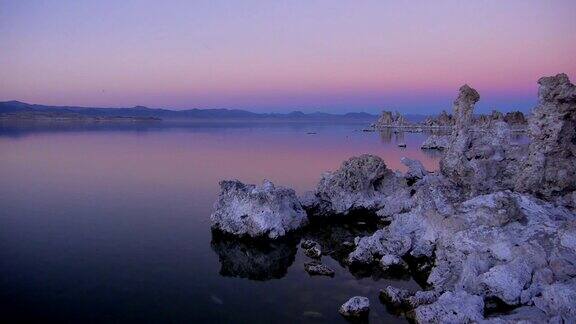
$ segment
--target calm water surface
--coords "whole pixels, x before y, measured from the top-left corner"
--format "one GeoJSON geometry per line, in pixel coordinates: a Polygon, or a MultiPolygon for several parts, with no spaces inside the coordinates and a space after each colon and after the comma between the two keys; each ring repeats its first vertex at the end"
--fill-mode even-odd
{"type": "Polygon", "coordinates": [[[422,134],[399,135],[361,132],[363,125],[259,124],[232,124],[224,126],[201,124],[174,127],[135,125],[107,125],[20,127],[0,125],[0,319],[25,321],[96,322],[345,322],[336,311],[350,296],[365,295],[371,300],[370,320],[399,322],[405,320],[391,314],[378,299],[378,290],[389,284],[416,288],[416,282],[408,276],[369,275],[346,269],[336,246],[330,246],[330,237],[352,237],[375,230],[368,225],[326,227],[321,234],[309,234],[335,253],[321,260],[336,270],[335,278],[311,277],[302,269],[307,260],[295,240],[262,246],[236,242],[213,236],[210,230],[209,216],[218,192],[218,180],[234,177],[246,182],[259,183],[264,179],[295,188],[300,193],[313,189],[323,171],[336,169],[345,158],[364,153],[378,154],[393,169],[404,170],[399,162],[401,156],[420,159],[428,169],[436,169],[438,158],[417,148],[426,136],[422,134]],[[407,149],[397,148],[397,142],[407,143],[407,149]]]}

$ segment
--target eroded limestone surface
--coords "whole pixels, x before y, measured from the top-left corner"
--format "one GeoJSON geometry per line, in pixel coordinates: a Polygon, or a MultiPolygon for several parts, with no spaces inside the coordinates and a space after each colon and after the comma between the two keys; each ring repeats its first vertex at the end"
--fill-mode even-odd
{"type": "Polygon", "coordinates": [[[296,230],[307,224],[307,216],[298,199],[293,189],[282,187],[276,187],[272,182],[265,180],[261,186],[243,184],[237,180],[221,181],[220,186],[221,191],[218,200],[214,206],[215,211],[211,216],[213,228],[226,233],[238,236],[263,237],[274,239],[281,237],[292,231],[296,230]]]}

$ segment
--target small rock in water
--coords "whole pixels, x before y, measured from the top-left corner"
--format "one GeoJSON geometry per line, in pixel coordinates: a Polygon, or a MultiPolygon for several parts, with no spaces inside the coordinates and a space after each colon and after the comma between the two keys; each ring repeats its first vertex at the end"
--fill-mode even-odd
{"type": "Polygon", "coordinates": [[[403,148],[407,146],[406,143],[398,143],[398,147],[402,147],[403,148]]]}
{"type": "Polygon", "coordinates": [[[294,190],[289,188],[275,186],[272,182],[265,180],[261,186],[248,185],[236,180],[220,182],[220,193],[217,201],[214,206],[215,211],[211,216],[212,227],[222,232],[238,236],[260,237],[274,239],[284,236],[289,232],[299,229],[308,223],[306,212],[302,208],[294,190]]]}
{"type": "Polygon", "coordinates": [[[322,254],[320,247],[317,245],[314,246],[308,249],[304,249],[304,252],[308,257],[313,258],[320,258],[322,254]]]}
{"type": "Polygon", "coordinates": [[[304,249],[309,249],[317,245],[318,243],[312,240],[305,240],[301,242],[300,246],[304,249]]]}
{"type": "Polygon", "coordinates": [[[307,318],[314,319],[320,319],[324,318],[323,314],[319,312],[315,311],[304,311],[302,315],[307,318]]]}
{"type": "Polygon", "coordinates": [[[319,275],[330,276],[334,276],[335,272],[330,268],[318,262],[310,262],[304,264],[305,271],[309,273],[311,275],[319,275]]]}
{"type": "Polygon", "coordinates": [[[359,317],[367,315],[369,311],[370,306],[369,299],[366,297],[360,296],[356,296],[351,298],[339,308],[339,313],[346,317],[359,317]]]}

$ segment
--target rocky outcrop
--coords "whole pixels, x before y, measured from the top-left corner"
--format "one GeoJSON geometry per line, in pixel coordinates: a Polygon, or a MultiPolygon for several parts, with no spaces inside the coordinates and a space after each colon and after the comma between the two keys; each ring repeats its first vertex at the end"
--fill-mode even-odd
{"type": "Polygon", "coordinates": [[[377,121],[374,125],[375,128],[403,127],[410,126],[411,124],[405,117],[398,112],[387,111],[383,111],[381,115],[377,121]]]}
{"type": "Polygon", "coordinates": [[[560,204],[560,198],[573,194],[573,189],[564,178],[560,179],[558,166],[564,168],[562,176],[569,179],[576,170],[575,160],[572,154],[574,133],[573,120],[574,87],[562,76],[541,80],[540,103],[529,125],[538,130],[530,147],[511,144],[508,124],[501,121],[491,123],[487,130],[481,131],[469,122],[476,96],[472,88],[464,87],[455,103],[458,118],[464,115],[464,121],[457,120],[448,149],[441,162],[441,174],[427,174],[413,184],[406,212],[388,215],[389,225],[369,236],[357,239],[355,249],[347,256],[350,264],[401,264],[401,260],[408,258],[434,258],[434,263],[426,279],[432,290],[413,293],[393,288],[382,291],[383,299],[392,304],[412,308],[416,322],[441,322],[500,321],[499,317],[483,318],[484,299],[494,299],[514,307],[521,306],[519,310],[502,318],[522,318],[530,314],[547,321],[574,321],[576,314],[573,304],[576,294],[576,213],[560,204]],[[543,174],[540,181],[531,183],[528,190],[521,191],[517,185],[536,176],[526,170],[535,165],[534,170],[543,174]],[[537,166],[531,159],[543,162],[537,166]]]}
{"type": "Polygon", "coordinates": [[[428,173],[420,161],[407,158],[408,157],[402,157],[400,162],[409,168],[405,174],[405,177],[408,181],[413,183],[425,177],[428,173]]]}
{"type": "Polygon", "coordinates": [[[477,91],[466,84],[460,88],[458,96],[454,103],[454,112],[455,126],[457,130],[461,130],[469,128],[473,122],[473,111],[475,103],[480,99],[480,97],[477,91]]]}
{"type": "Polygon", "coordinates": [[[451,143],[440,161],[440,169],[443,175],[464,187],[471,196],[500,190],[511,189],[515,187],[515,179],[519,172],[527,151],[527,146],[513,143],[509,125],[503,122],[498,122],[483,130],[459,130],[452,136],[451,143]]]}
{"type": "Polygon", "coordinates": [[[500,190],[511,189],[515,187],[515,178],[518,173],[527,148],[518,144],[513,144],[510,127],[506,122],[493,120],[479,128],[471,122],[474,106],[479,98],[478,92],[466,85],[460,89],[460,93],[454,104],[454,108],[456,119],[456,126],[452,133],[448,147],[440,162],[440,169],[443,175],[464,187],[471,196],[500,190]]]}
{"type": "Polygon", "coordinates": [[[370,307],[369,299],[365,297],[360,296],[356,296],[351,298],[340,307],[339,311],[343,316],[348,317],[360,317],[365,316],[368,314],[370,307]]]}
{"type": "Polygon", "coordinates": [[[421,146],[421,149],[443,150],[449,147],[450,143],[450,136],[446,135],[437,135],[431,134],[433,135],[428,136],[421,146]]]}
{"type": "Polygon", "coordinates": [[[475,295],[471,295],[463,291],[457,291],[455,292],[446,292],[434,303],[416,308],[414,312],[414,318],[419,323],[470,323],[477,322],[483,319],[484,301],[481,297],[475,295]]]}
{"type": "MultiPolygon", "coordinates": [[[[458,291],[462,290],[480,300],[487,298],[496,298],[510,305],[528,305],[535,304],[544,311],[548,309],[559,309],[563,312],[547,311],[552,315],[572,316],[570,307],[554,305],[561,299],[568,300],[569,296],[544,298],[543,291],[553,291],[547,286],[566,287],[560,294],[569,295],[576,292],[570,288],[576,272],[576,215],[565,209],[526,195],[504,191],[476,197],[454,205],[453,211],[448,213],[449,217],[442,216],[443,212],[418,197],[413,211],[393,216],[390,225],[372,235],[359,240],[354,251],[349,255],[350,263],[371,264],[391,255],[401,258],[408,256],[419,257],[435,257],[434,265],[427,280],[436,292],[458,291]],[[565,234],[567,238],[561,243],[565,234]]],[[[426,311],[441,311],[434,306],[426,311]]],[[[405,304],[408,300],[409,294],[404,294],[405,304]]],[[[417,307],[418,302],[414,301],[411,307],[417,307]]]]}
{"type": "Polygon", "coordinates": [[[527,120],[523,113],[519,111],[514,111],[512,112],[508,112],[504,117],[504,121],[510,125],[513,126],[523,126],[527,124],[527,120]]]}
{"type": "Polygon", "coordinates": [[[314,261],[312,262],[304,263],[305,271],[311,275],[332,276],[334,276],[335,272],[330,268],[318,262],[314,261]]]}
{"type": "MultiPolygon", "coordinates": [[[[303,204],[309,213],[314,216],[351,215],[356,211],[372,211],[386,221],[386,226],[378,226],[364,236],[351,239],[351,233],[343,234],[340,253],[349,269],[361,267],[387,271],[394,267],[407,268],[425,277],[427,291],[409,291],[389,286],[381,292],[382,300],[397,307],[409,308],[414,320],[420,323],[467,322],[504,323],[528,319],[540,322],[570,323],[576,320],[576,159],[575,155],[576,137],[576,88],[564,74],[540,79],[539,103],[529,123],[532,142],[528,145],[516,144],[511,139],[511,126],[500,113],[485,126],[473,122],[473,106],[479,99],[478,93],[467,85],[462,87],[454,105],[455,125],[440,163],[440,172],[428,173],[417,161],[403,160],[409,170],[404,174],[391,172],[380,158],[370,155],[351,158],[336,171],[324,174],[315,191],[306,196],[303,204]],[[515,309],[507,314],[491,315],[485,311],[493,301],[515,309]],[[415,265],[413,260],[425,260],[415,265]]],[[[347,316],[357,314],[369,300],[355,297],[341,307],[341,313],[347,316]]],[[[323,217],[318,219],[334,221],[337,217],[323,217]]],[[[335,244],[326,247],[324,241],[321,245],[330,251],[335,244]]]]}
{"type": "Polygon", "coordinates": [[[474,119],[474,123],[478,126],[488,126],[493,123],[497,122],[501,122],[505,121],[505,117],[504,114],[498,111],[494,110],[492,110],[492,112],[488,115],[480,115],[475,117],[474,119]]]}
{"type": "Polygon", "coordinates": [[[453,117],[444,110],[437,116],[435,117],[427,117],[423,123],[422,124],[423,126],[432,127],[451,127],[454,125],[454,121],[453,117]]]}
{"type": "Polygon", "coordinates": [[[576,209],[576,204],[574,192],[576,188],[576,87],[569,80],[566,74],[559,74],[553,77],[544,77],[539,80],[539,102],[529,120],[529,135],[532,141],[529,148],[529,154],[522,166],[523,171],[519,176],[516,186],[516,190],[529,193],[545,199],[560,200],[564,204],[576,209]]]}
{"type": "Polygon", "coordinates": [[[337,171],[324,173],[314,192],[307,193],[303,199],[303,206],[314,216],[348,215],[352,212],[361,210],[368,211],[376,211],[387,205],[392,205],[393,201],[392,197],[397,197],[407,195],[405,179],[389,169],[381,158],[373,155],[362,155],[345,161],[337,171]]]}
{"type": "Polygon", "coordinates": [[[237,180],[221,181],[220,186],[221,191],[218,200],[214,206],[215,211],[211,216],[212,225],[214,229],[237,236],[260,237],[274,239],[284,236],[289,232],[298,229],[307,224],[307,216],[294,191],[288,188],[274,186],[272,182],[265,180],[261,186],[249,185],[244,184],[237,180]]]}

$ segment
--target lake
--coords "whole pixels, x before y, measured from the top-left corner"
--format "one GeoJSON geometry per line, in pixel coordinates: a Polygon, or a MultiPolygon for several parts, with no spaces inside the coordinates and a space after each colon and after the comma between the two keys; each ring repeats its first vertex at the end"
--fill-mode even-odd
{"type": "Polygon", "coordinates": [[[363,132],[361,123],[336,125],[295,123],[258,124],[237,122],[228,124],[198,123],[167,125],[144,124],[28,125],[0,125],[0,320],[47,322],[346,322],[338,313],[339,306],[352,296],[361,295],[369,297],[371,303],[370,320],[404,322],[378,300],[378,290],[392,284],[403,287],[417,287],[417,282],[407,274],[391,276],[349,271],[342,261],[344,257],[338,246],[330,246],[330,237],[366,235],[377,228],[372,223],[324,225],[317,238],[332,255],[322,257],[322,262],[337,271],[333,278],[309,276],[302,265],[309,260],[294,240],[255,245],[212,235],[209,216],[219,191],[218,182],[224,178],[259,184],[264,179],[293,188],[300,194],[315,187],[322,172],[336,169],[346,158],[369,152],[382,157],[391,169],[404,170],[399,160],[403,156],[419,159],[430,170],[437,169],[439,155],[418,149],[426,135],[363,132]],[[399,141],[407,144],[407,148],[398,148],[399,141]]]}

